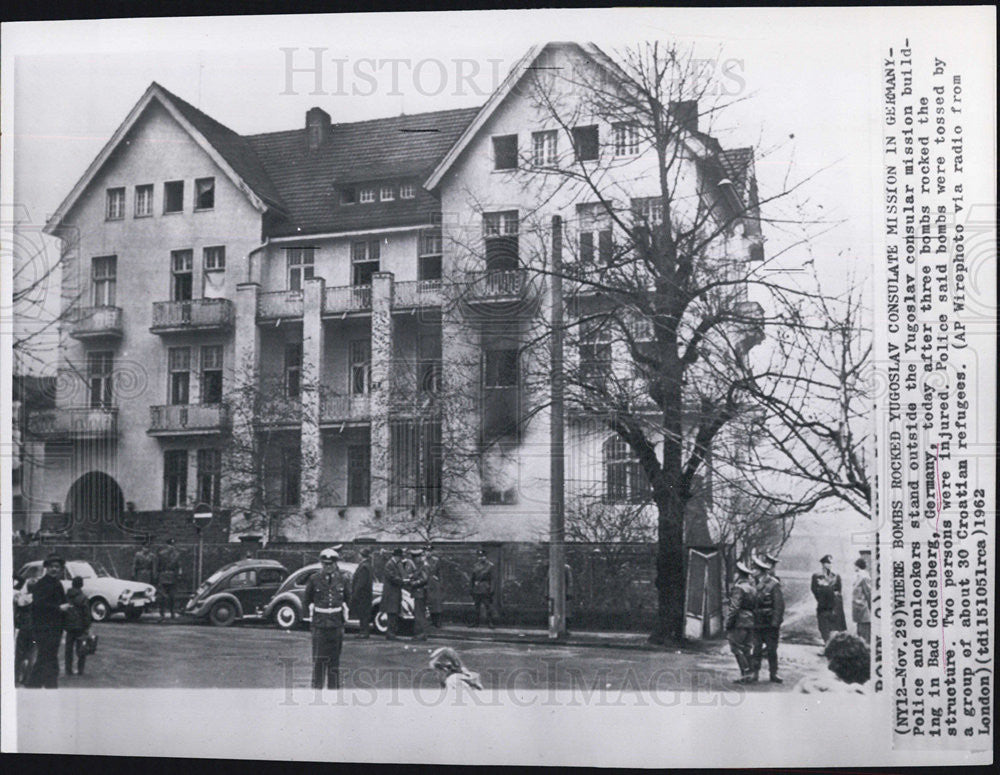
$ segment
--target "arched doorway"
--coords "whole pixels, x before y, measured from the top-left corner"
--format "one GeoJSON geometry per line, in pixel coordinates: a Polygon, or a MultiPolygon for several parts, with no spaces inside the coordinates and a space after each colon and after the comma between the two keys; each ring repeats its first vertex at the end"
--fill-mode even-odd
{"type": "Polygon", "coordinates": [[[120,487],[113,477],[103,472],[93,471],[78,478],[69,489],[66,500],[65,508],[68,514],[72,515],[72,539],[78,541],[98,541],[121,538],[121,517],[124,511],[124,497],[120,487]]]}

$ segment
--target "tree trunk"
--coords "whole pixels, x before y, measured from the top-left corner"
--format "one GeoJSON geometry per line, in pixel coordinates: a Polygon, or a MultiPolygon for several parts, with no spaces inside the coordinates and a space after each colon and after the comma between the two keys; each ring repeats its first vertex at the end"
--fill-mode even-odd
{"type": "Polygon", "coordinates": [[[660,512],[656,562],[657,618],[648,642],[663,645],[683,642],[685,627],[684,600],[685,592],[683,534],[683,504],[678,498],[671,498],[672,503],[662,506],[660,512]]]}

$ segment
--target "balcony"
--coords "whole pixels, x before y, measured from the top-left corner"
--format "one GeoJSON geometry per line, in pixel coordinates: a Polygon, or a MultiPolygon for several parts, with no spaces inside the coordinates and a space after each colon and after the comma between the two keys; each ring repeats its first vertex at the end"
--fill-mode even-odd
{"type": "Polygon", "coordinates": [[[86,408],[78,407],[41,410],[30,413],[28,421],[28,431],[31,435],[47,440],[107,439],[117,437],[117,407],[97,408],[86,408]]]}
{"type": "Polygon", "coordinates": [[[229,428],[228,413],[222,404],[190,404],[186,405],[150,406],[150,426],[147,432],[152,436],[209,434],[223,432],[229,428]]]}
{"type": "Polygon", "coordinates": [[[527,312],[537,300],[538,294],[535,284],[530,281],[527,270],[517,269],[466,273],[466,289],[463,295],[466,304],[473,307],[486,308],[495,312],[503,310],[514,311],[520,308],[527,312]]]}
{"type": "Polygon", "coordinates": [[[362,424],[370,422],[371,417],[370,400],[370,395],[338,395],[321,397],[321,413],[320,420],[322,425],[356,424],[362,424]]]}
{"type": "Polygon", "coordinates": [[[73,324],[70,335],[79,340],[85,340],[107,338],[121,338],[123,334],[122,311],[119,307],[105,306],[98,306],[80,309],[78,318],[73,324]]]}
{"type": "Polygon", "coordinates": [[[234,316],[232,302],[227,299],[199,299],[195,300],[155,302],[153,306],[153,317],[150,332],[157,334],[179,333],[228,329],[232,327],[234,316]]]}
{"type": "Polygon", "coordinates": [[[371,286],[343,286],[326,288],[323,300],[323,315],[331,316],[335,315],[346,316],[353,314],[361,314],[370,313],[372,306],[372,295],[371,286]]]}
{"type": "Polygon", "coordinates": [[[286,318],[302,319],[304,306],[303,293],[300,289],[274,292],[261,293],[258,298],[257,320],[274,320],[286,318]]]}
{"type": "Polygon", "coordinates": [[[429,307],[438,307],[442,306],[443,293],[441,280],[419,280],[417,281],[406,281],[396,283],[394,289],[394,309],[413,309],[429,307]]]}

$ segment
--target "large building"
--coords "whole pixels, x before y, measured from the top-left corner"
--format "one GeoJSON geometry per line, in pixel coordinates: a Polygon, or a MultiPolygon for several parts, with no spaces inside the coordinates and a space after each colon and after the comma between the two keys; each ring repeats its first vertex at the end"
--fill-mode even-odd
{"type": "MultiPolygon", "coordinates": [[[[657,218],[656,155],[630,120],[579,109],[587,95],[565,91],[575,123],[567,125],[524,84],[547,68],[565,72],[613,71],[614,65],[593,45],[551,44],[530,50],[483,106],[357,122],[336,121],[319,106],[308,111],[299,129],[241,136],[156,83],[150,86],[46,225],[63,243],[65,321],[56,408],[35,412],[28,426],[57,464],[47,467],[45,503],[60,504],[67,526],[126,524],[128,513],[171,514],[205,503],[232,516],[232,532],[264,532],[270,540],[346,540],[381,533],[403,537],[420,533],[485,540],[536,540],[547,534],[549,502],[549,426],[546,361],[529,348],[548,318],[552,215],[566,223],[564,251],[575,261],[601,261],[616,242],[614,221],[586,187],[552,171],[562,166],[604,164],[626,210],[657,218]]],[[[600,420],[574,414],[567,425],[567,501],[592,493],[601,507],[642,503],[643,485],[636,461],[600,420]]],[[[728,152],[698,129],[697,104],[681,103],[670,108],[685,112],[683,173],[692,198],[737,214],[756,196],[751,152],[728,152]]],[[[726,232],[719,267],[760,259],[759,221],[743,216],[726,232]]],[[[614,357],[598,338],[567,349],[567,360],[614,357]]],[[[566,309],[572,316],[601,303],[580,293],[566,309]]]]}

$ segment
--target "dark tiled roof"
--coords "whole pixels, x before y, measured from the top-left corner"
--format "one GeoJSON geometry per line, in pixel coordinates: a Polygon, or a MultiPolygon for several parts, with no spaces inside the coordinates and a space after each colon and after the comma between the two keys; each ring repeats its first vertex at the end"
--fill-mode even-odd
{"type": "Polygon", "coordinates": [[[421,187],[423,182],[477,114],[479,108],[459,109],[332,125],[327,141],[316,150],[309,150],[306,129],[302,129],[255,135],[245,138],[279,193],[289,217],[275,222],[270,231],[275,236],[346,231],[427,223],[440,208],[439,200],[421,187]],[[382,182],[396,184],[396,201],[342,205],[340,199],[342,188],[369,184],[376,187],[382,182]],[[415,199],[398,199],[398,184],[402,182],[414,183],[415,199]]]}
{"type": "MultiPolygon", "coordinates": [[[[748,147],[719,151],[719,159],[727,176],[733,181],[736,190],[745,202],[748,194],[748,184],[752,175],[751,167],[754,156],[754,149],[748,147]]],[[[749,204],[753,204],[752,200],[749,204]]]]}
{"type": "Polygon", "coordinates": [[[248,140],[188,103],[160,85],[156,84],[169,98],[189,122],[199,131],[255,193],[269,204],[283,210],[286,209],[279,192],[269,177],[248,140]]]}

